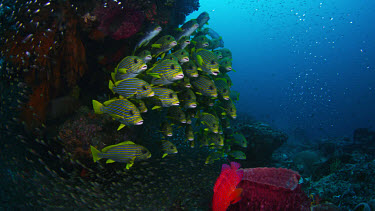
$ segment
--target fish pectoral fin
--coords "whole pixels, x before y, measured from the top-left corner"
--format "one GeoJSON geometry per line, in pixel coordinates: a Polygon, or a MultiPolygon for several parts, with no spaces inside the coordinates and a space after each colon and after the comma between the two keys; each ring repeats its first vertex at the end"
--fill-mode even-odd
{"type": "Polygon", "coordinates": [[[155,106],[151,109],[153,110],[158,109],[163,107],[160,106],[155,106]]]}
{"type": "Polygon", "coordinates": [[[134,157],[127,163],[126,168],[127,169],[128,169],[133,166],[134,162],[134,161],[136,157],[134,157]]]}
{"type": "Polygon", "coordinates": [[[169,154],[165,153],[164,153],[162,157],[163,158],[167,156],[169,154]]]}
{"type": "Polygon", "coordinates": [[[162,45],[160,44],[152,44],[151,47],[154,48],[161,48],[162,45]]]}
{"type": "Polygon", "coordinates": [[[232,204],[234,204],[241,200],[241,194],[243,190],[242,188],[238,188],[234,190],[229,197],[231,205],[232,204]]]}
{"type": "Polygon", "coordinates": [[[127,125],[123,124],[120,124],[120,125],[117,130],[118,131],[125,127],[127,125]]]}
{"type": "Polygon", "coordinates": [[[112,163],[116,161],[113,161],[115,160],[109,159],[105,162],[108,163],[112,163]]]}
{"type": "Polygon", "coordinates": [[[126,74],[127,73],[127,69],[125,68],[118,68],[117,71],[118,72],[121,74],[126,74]]]}

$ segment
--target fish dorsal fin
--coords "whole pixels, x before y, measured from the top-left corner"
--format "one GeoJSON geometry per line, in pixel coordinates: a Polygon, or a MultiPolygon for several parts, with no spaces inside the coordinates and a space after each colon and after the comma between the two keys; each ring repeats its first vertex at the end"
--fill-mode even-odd
{"type": "Polygon", "coordinates": [[[222,167],[222,172],[225,171],[230,170],[231,169],[229,165],[227,164],[223,164],[222,167]]]}
{"type": "Polygon", "coordinates": [[[235,162],[231,162],[230,164],[232,169],[235,170],[239,169],[240,165],[239,163],[235,162]]]}
{"type": "Polygon", "coordinates": [[[113,102],[117,100],[118,99],[112,99],[110,100],[106,101],[102,104],[106,106],[107,106],[113,102]]]}
{"type": "Polygon", "coordinates": [[[125,127],[127,125],[123,124],[120,124],[117,130],[118,131],[125,127]]]}
{"type": "Polygon", "coordinates": [[[102,152],[106,152],[110,149],[114,147],[120,146],[123,145],[128,145],[130,144],[135,145],[135,143],[130,141],[127,141],[123,142],[113,145],[108,146],[102,149],[102,152]]]}
{"type": "Polygon", "coordinates": [[[116,81],[114,85],[117,87],[120,83],[130,79],[131,78],[127,78],[119,81],[116,81]]]}

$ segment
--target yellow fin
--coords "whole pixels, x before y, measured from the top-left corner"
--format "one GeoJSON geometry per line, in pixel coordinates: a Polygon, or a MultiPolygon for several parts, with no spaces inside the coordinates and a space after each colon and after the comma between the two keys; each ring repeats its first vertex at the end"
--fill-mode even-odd
{"type": "Polygon", "coordinates": [[[233,69],[230,69],[234,72],[237,72],[233,69]]]}
{"type": "Polygon", "coordinates": [[[93,157],[93,161],[96,162],[101,159],[98,155],[99,152],[100,154],[100,151],[94,147],[92,146],[90,146],[91,152],[93,157]]]}
{"type": "Polygon", "coordinates": [[[110,79],[109,84],[109,88],[113,93],[114,95],[115,93],[113,89],[115,87],[112,81],[110,79]]]}
{"type": "Polygon", "coordinates": [[[157,73],[146,73],[149,75],[156,78],[161,78],[159,74],[157,73]]]}
{"type": "Polygon", "coordinates": [[[116,81],[116,76],[115,78],[116,74],[115,72],[112,72],[111,75],[113,81],[116,81]]]}
{"type": "Polygon", "coordinates": [[[161,59],[163,59],[166,54],[164,53],[161,54],[161,59]]]}
{"type": "Polygon", "coordinates": [[[151,47],[154,48],[161,48],[162,44],[152,44],[151,47]]]}
{"type": "Polygon", "coordinates": [[[197,57],[197,62],[199,66],[202,66],[203,62],[203,60],[201,56],[199,54],[197,57]]]}
{"type": "Polygon", "coordinates": [[[126,74],[127,73],[127,69],[125,68],[119,68],[121,69],[117,69],[118,73],[122,74],[126,74]]]}
{"type": "Polygon", "coordinates": [[[104,107],[103,104],[102,104],[99,102],[95,100],[92,100],[94,112],[97,114],[103,114],[102,108],[104,107]]]}
{"type": "Polygon", "coordinates": [[[151,109],[153,110],[158,109],[163,107],[160,106],[155,106],[151,109]]]}
{"type": "Polygon", "coordinates": [[[111,159],[109,159],[105,162],[108,163],[114,163],[115,161],[111,159]]]}
{"type": "Polygon", "coordinates": [[[166,153],[164,154],[163,154],[162,158],[166,157],[168,154],[166,153]]]}
{"type": "Polygon", "coordinates": [[[103,102],[104,105],[107,106],[113,102],[117,100],[118,99],[113,99],[103,102]]]}
{"type": "Polygon", "coordinates": [[[117,130],[118,131],[125,127],[127,125],[123,124],[120,124],[120,125],[117,130]]]}

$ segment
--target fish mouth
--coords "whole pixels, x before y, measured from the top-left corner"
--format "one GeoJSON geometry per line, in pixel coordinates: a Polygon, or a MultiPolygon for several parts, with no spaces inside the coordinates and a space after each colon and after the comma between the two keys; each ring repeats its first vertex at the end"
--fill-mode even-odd
{"type": "Polygon", "coordinates": [[[213,96],[211,97],[217,97],[219,95],[216,93],[211,95],[213,96]]]}
{"type": "Polygon", "coordinates": [[[181,123],[185,124],[186,122],[186,120],[182,120],[181,123]]]}
{"type": "Polygon", "coordinates": [[[144,58],[146,59],[150,59],[151,61],[152,57],[153,56],[149,55],[144,58]]]}
{"type": "Polygon", "coordinates": [[[224,57],[221,55],[217,57],[220,59],[224,57]]]}
{"type": "Polygon", "coordinates": [[[213,131],[213,133],[217,134],[219,132],[217,131],[213,131]]]}
{"type": "Polygon", "coordinates": [[[174,106],[179,106],[179,102],[177,102],[175,103],[171,104],[174,106]]]}
{"type": "Polygon", "coordinates": [[[209,43],[203,43],[202,46],[205,47],[209,46],[209,43]]]}
{"type": "Polygon", "coordinates": [[[193,74],[190,76],[194,77],[198,77],[200,75],[198,74],[193,74]]]}
{"type": "Polygon", "coordinates": [[[191,85],[190,84],[186,84],[185,87],[187,88],[191,88],[191,85]]]}
{"type": "Polygon", "coordinates": [[[199,24],[194,24],[193,27],[196,28],[194,27],[199,27],[199,24]]]}
{"type": "Polygon", "coordinates": [[[232,117],[233,119],[237,119],[235,118],[238,116],[234,115],[232,117]]]}
{"type": "Polygon", "coordinates": [[[215,76],[219,74],[220,72],[217,70],[213,70],[212,73],[212,75],[216,75],[215,76]]]}
{"type": "Polygon", "coordinates": [[[162,29],[161,27],[158,27],[154,30],[159,31],[163,30],[162,29]]]}
{"type": "Polygon", "coordinates": [[[149,110],[146,109],[141,113],[145,113],[149,110]]]}
{"type": "Polygon", "coordinates": [[[178,42],[174,41],[169,45],[172,46],[176,46],[178,44],[176,43],[178,42]]]}
{"type": "Polygon", "coordinates": [[[149,97],[153,97],[155,94],[153,91],[147,96],[149,97]]]}
{"type": "Polygon", "coordinates": [[[231,98],[227,97],[223,97],[224,100],[229,100],[231,98]]]}
{"type": "Polygon", "coordinates": [[[212,103],[210,103],[209,106],[211,107],[215,104],[212,103]]]}
{"type": "Polygon", "coordinates": [[[174,134],[171,133],[168,133],[167,136],[170,137],[174,134]]]}
{"type": "Polygon", "coordinates": [[[193,141],[195,139],[193,138],[188,138],[189,141],[193,141]]]}
{"type": "Polygon", "coordinates": [[[232,67],[227,67],[226,69],[227,71],[231,71],[232,69],[232,67]]]}
{"type": "Polygon", "coordinates": [[[186,40],[185,42],[186,44],[190,44],[190,40],[186,40]]]}
{"type": "Polygon", "coordinates": [[[140,121],[135,124],[136,125],[142,125],[143,124],[143,120],[140,121]]]}
{"type": "Polygon", "coordinates": [[[197,104],[190,104],[189,108],[196,108],[197,106],[197,104]]]}
{"type": "Polygon", "coordinates": [[[143,65],[145,66],[142,66],[141,70],[146,70],[147,69],[147,65],[143,65]]]}
{"type": "Polygon", "coordinates": [[[180,61],[184,63],[184,62],[188,62],[189,60],[189,58],[188,57],[185,57],[180,61]]]}
{"type": "Polygon", "coordinates": [[[179,74],[175,76],[174,79],[182,79],[184,76],[184,74],[179,74]]]}

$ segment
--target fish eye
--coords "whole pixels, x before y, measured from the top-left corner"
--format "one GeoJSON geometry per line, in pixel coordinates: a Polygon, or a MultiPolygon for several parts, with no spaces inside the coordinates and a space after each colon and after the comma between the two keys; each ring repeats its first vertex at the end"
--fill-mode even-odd
{"type": "Polygon", "coordinates": [[[167,37],[167,40],[170,40],[171,38],[172,37],[167,37]]]}
{"type": "Polygon", "coordinates": [[[175,65],[172,64],[170,68],[173,70],[175,69],[175,65]]]}
{"type": "Polygon", "coordinates": [[[227,89],[223,89],[223,92],[226,93],[227,91],[227,89]]]}
{"type": "Polygon", "coordinates": [[[209,86],[209,89],[212,90],[214,89],[213,86],[209,86]]]}
{"type": "Polygon", "coordinates": [[[141,152],[142,154],[146,154],[148,152],[144,149],[142,149],[141,152]]]}
{"type": "Polygon", "coordinates": [[[169,95],[169,98],[173,98],[173,94],[171,92],[169,95]]]}
{"type": "Polygon", "coordinates": [[[191,98],[190,94],[189,96],[188,94],[187,99],[190,100],[191,98]]]}
{"type": "Polygon", "coordinates": [[[212,60],[211,63],[213,66],[215,64],[215,60],[212,60]]]}
{"type": "Polygon", "coordinates": [[[131,109],[129,112],[130,115],[134,115],[134,113],[131,109]]]}
{"type": "Polygon", "coordinates": [[[230,108],[231,113],[233,110],[233,108],[230,108]]]}
{"type": "Polygon", "coordinates": [[[173,149],[173,146],[171,146],[170,149],[173,149]]]}
{"type": "Polygon", "coordinates": [[[143,91],[144,90],[147,90],[147,87],[146,86],[142,86],[143,91]]]}
{"type": "Polygon", "coordinates": [[[136,59],[134,59],[134,63],[137,64],[138,62],[138,60],[136,59]]]}

